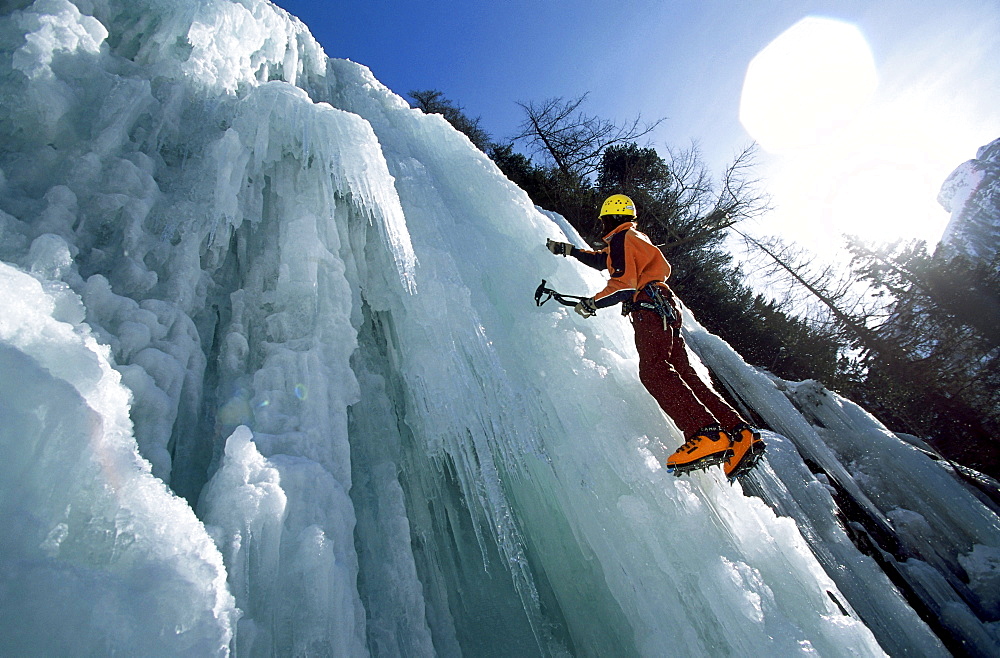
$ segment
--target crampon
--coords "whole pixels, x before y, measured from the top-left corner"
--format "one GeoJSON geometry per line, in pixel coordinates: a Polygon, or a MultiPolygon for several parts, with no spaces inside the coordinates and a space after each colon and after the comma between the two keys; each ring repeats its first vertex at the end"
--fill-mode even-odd
{"type": "Polygon", "coordinates": [[[752,444],[739,462],[727,475],[730,483],[742,477],[752,470],[760,460],[765,451],[765,445],[761,440],[752,444]]]}
{"type": "Polygon", "coordinates": [[[728,432],[732,440],[730,447],[733,455],[723,464],[723,470],[728,479],[732,482],[749,472],[759,461],[766,448],[759,431],[744,423],[737,426],[728,432]]]}

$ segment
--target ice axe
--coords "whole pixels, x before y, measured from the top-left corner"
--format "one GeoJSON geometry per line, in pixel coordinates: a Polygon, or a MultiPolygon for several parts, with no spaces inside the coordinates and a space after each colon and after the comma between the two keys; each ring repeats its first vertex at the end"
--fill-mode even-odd
{"type": "Polygon", "coordinates": [[[546,281],[543,279],[535,292],[534,298],[537,306],[541,306],[549,300],[554,299],[561,304],[574,307],[586,297],[581,296],[565,295],[560,293],[555,290],[546,287],[546,281]]]}

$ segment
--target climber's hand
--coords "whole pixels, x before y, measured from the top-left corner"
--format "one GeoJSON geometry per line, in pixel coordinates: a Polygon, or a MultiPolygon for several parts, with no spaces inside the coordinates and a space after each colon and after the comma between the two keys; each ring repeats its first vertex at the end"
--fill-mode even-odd
{"type": "Polygon", "coordinates": [[[573,248],[573,245],[565,242],[557,242],[547,238],[546,242],[546,246],[550,252],[556,255],[566,256],[570,254],[573,248]]]}
{"type": "Polygon", "coordinates": [[[595,301],[591,298],[586,298],[577,303],[574,309],[575,311],[584,318],[589,318],[596,314],[597,309],[595,301]]]}

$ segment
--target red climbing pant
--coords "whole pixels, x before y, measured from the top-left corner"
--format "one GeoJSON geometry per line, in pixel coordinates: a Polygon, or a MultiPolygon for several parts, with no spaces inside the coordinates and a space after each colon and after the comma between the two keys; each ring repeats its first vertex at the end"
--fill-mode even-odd
{"type": "Polygon", "coordinates": [[[631,313],[637,351],[639,356],[639,372],[640,380],[666,413],[670,416],[687,438],[700,429],[714,425],[729,429],[744,421],[734,409],[702,380],[690,364],[685,343],[679,332],[679,328],[669,328],[665,330],[660,316],[650,310],[636,310],[631,313]]]}

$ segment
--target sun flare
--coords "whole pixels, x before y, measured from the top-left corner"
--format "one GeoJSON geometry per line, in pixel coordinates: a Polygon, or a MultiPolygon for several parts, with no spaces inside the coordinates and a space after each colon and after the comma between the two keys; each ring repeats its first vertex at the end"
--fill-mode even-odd
{"type": "Polygon", "coordinates": [[[794,24],[759,52],[748,65],[740,104],[740,122],[762,148],[774,205],[769,229],[820,253],[843,247],[843,234],[855,235],[868,242],[885,242],[900,238],[919,238],[935,244],[949,217],[935,199],[942,183],[964,156],[961,145],[977,141],[961,133],[966,129],[932,87],[917,85],[901,86],[889,76],[879,88],[879,72],[865,37],[855,25],[828,18],[807,17],[794,24]]]}
{"type": "Polygon", "coordinates": [[[830,193],[823,208],[823,220],[840,234],[856,235],[868,242],[889,242],[902,237],[924,237],[939,230],[947,214],[936,204],[935,194],[940,184],[927,170],[914,163],[899,159],[872,158],[858,157],[852,166],[848,161],[840,172],[840,177],[829,186],[830,193]]]}
{"type": "Polygon", "coordinates": [[[807,17],[790,27],[756,55],[748,66],[741,97],[740,119],[747,132],[766,150],[777,153],[809,146],[835,136],[872,97],[878,81],[873,57],[865,38],[855,25],[827,18],[807,17]]]}

